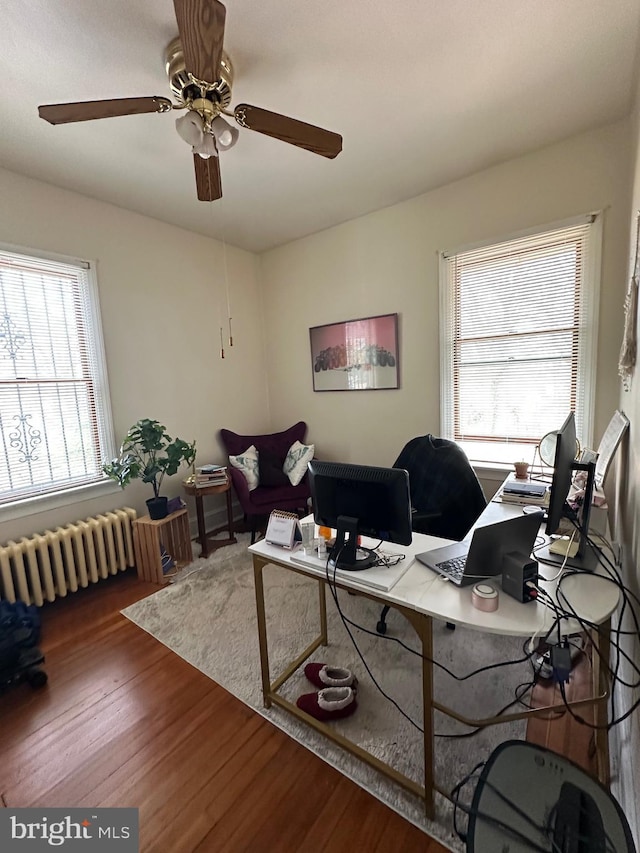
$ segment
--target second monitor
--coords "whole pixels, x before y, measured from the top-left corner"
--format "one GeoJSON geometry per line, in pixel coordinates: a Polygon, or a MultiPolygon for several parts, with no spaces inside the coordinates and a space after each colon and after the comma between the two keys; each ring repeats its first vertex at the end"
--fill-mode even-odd
{"type": "Polygon", "coordinates": [[[359,535],[408,546],[412,541],[411,514],[408,471],[401,469],[314,460],[309,463],[309,478],[315,523],[337,530],[336,541],[329,556],[330,563],[343,570],[355,571],[368,568],[376,564],[378,558],[373,551],[357,546],[359,535]]]}

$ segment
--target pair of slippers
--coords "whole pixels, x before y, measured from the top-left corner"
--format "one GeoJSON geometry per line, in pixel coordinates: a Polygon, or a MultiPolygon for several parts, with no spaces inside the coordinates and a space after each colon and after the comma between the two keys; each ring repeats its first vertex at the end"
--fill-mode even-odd
{"type": "Polygon", "coordinates": [[[357,689],[357,680],[350,670],[336,667],[332,667],[321,663],[310,663],[305,666],[304,672],[309,681],[321,689],[317,692],[304,694],[298,698],[296,704],[302,711],[319,720],[326,721],[347,717],[354,713],[357,707],[356,695],[357,689]]]}

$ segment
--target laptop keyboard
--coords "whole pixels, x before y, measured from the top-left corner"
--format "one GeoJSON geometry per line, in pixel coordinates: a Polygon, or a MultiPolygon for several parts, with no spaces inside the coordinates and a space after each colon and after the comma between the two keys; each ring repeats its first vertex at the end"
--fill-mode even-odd
{"type": "Polygon", "coordinates": [[[463,575],[467,557],[465,556],[447,560],[436,564],[438,569],[444,574],[454,580],[459,581],[463,575]]]}

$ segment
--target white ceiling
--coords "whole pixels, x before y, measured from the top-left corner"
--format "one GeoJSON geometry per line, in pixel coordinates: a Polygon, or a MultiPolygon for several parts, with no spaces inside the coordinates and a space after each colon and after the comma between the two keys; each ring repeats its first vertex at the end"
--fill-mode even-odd
{"type": "Polygon", "coordinates": [[[343,134],[343,152],[332,161],[242,128],[237,145],[220,156],[224,198],[213,203],[197,202],[191,152],[172,126],[177,113],[142,115],[55,126],[38,118],[38,104],[170,94],[164,68],[164,50],[177,31],[172,0],[1,0],[0,166],[257,252],[419,194],[509,158],[629,114],[635,80],[640,14],[639,0],[363,0],[228,0],[224,46],[236,68],[232,105],[245,101],[343,134]]]}

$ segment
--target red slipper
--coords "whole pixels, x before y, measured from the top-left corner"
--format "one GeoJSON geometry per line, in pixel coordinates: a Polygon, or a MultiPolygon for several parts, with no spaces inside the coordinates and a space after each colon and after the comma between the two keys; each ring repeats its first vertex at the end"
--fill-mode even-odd
{"type": "Polygon", "coordinates": [[[350,687],[329,687],[314,693],[305,694],[299,697],[296,703],[299,708],[311,716],[322,721],[326,721],[350,716],[357,709],[356,692],[350,687]]]}
{"type": "Polygon", "coordinates": [[[310,663],[305,666],[304,670],[305,674],[309,681],[319,688],[332,687],[357,686],[357,680],[350,670],[344,668],[332,667],[326,664],[318,663],[310,663]]]}

